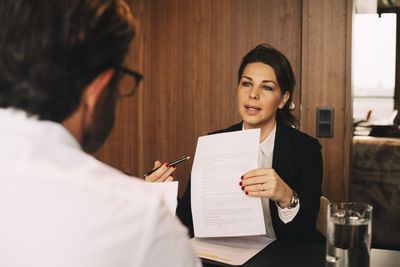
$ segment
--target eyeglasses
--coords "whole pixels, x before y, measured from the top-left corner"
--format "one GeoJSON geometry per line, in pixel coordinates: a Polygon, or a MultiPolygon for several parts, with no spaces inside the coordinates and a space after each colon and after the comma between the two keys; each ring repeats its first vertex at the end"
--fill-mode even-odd
{"type": "Polygon", "coordinates": [[[117,71],[121,71],[124,74],[128,74],[123,76],[120,82],[119,91],[119,95],[122,97],[128,97],[134,95],[136,92],[140,82],[143,77],[140,73],[136,72],[125,67],[119,66],[115,68],[117,71]]]}

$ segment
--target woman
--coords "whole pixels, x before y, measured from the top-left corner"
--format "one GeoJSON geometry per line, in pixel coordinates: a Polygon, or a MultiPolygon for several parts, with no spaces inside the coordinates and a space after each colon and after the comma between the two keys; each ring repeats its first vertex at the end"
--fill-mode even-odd
{"type": "MultiPolygon", "coordinates": [[[[272,238],[283,239],[310,240],[323,240],[323,236],[314,228],[318,214],[321,193],[322,173],[322,159],[319,141],[299,131],[292,127],[296,120],[291,111],[293,90],[295,83],[294,73],[289,62],[285,56],[271,46],[262,44],[254,48],[243,58],[238,71],[237,103],[239,113],[243,121],[226,129],[210,133],[212,134],[257,128],[261,129],[259,152],[259,168],[243,174],[238,183],[244,193],[251,197],[261,197],[264,214],[267,236],[272,238]]],[[[177,210],[177,215],[193,234],[193,227],[190,203],[190,179],[186,191],[179,203],[177,210]]]]}

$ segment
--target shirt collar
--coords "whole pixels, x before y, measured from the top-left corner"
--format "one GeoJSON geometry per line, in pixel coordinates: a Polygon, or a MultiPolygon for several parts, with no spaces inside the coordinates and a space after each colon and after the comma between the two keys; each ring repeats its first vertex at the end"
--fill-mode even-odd
{"type": "MultiPolygon", "coordinates": [[[[274,126],[274,127],[267,138],[259,144],[259,148],[267,158],[271,156],[273,152],[275,139],[276,131],[276,122],[274,126]]],[[[242,130],[244,130],[244,125],[242,122],[242,130]]]]}
{"type": "Polygon", "coordinates": [[[51,140],[81,149],[80,145],[70,132],[59,123],[43,120],[39,120],[38,116],[34,116],[28,115],[25,111],[12,108],[0,108],[0,131],[3,132],[12,131],[10,132],[22,133],[38,137],[39,138],[46,138],[50,141],[51,140]]]}

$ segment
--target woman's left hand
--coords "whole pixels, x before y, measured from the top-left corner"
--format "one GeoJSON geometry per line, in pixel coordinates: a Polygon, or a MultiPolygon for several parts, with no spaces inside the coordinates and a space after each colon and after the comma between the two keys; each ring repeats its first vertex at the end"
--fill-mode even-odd
{"type": "Polygon", "coordinates": [[[265,197],[275,201],[282,209],[290,205],[293,194],[292,190],[280,177],[273,168],[260,168],[249,171],[242,176],[242,180],[239,184],[242,188],[249,196],[260,197],[265,197]]]}

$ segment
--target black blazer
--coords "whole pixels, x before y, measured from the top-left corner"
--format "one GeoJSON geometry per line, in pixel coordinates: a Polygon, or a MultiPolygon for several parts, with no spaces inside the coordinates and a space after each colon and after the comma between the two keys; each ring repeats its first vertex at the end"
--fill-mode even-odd
{"type": "MultiPolygon", "coordinates": [[[[272,223],[277,239],[324,241],[324,238],[315,227],[320,205],[323,168],[321,150],[321,146],[317,140],[293,128],[277,122],[276,134],[274,146],[272,167],[283,180],[298,194],[300,202],[300,208],[294,219],[290,222],[285,224],[280,220],[276,204],[270,200],[270,210],[272,223]]],[[[192,220],[190,190],[191,192],[191,183],[189,179],[186,191],[178,203],[177,214],[183,224],[189,228],[190,234],[193,237],[193,224],[192,220]]],[[[242,122],[225,129],[210,133],[208,134],[213,134],[236,131],[242,130],[242,122]]]]}

